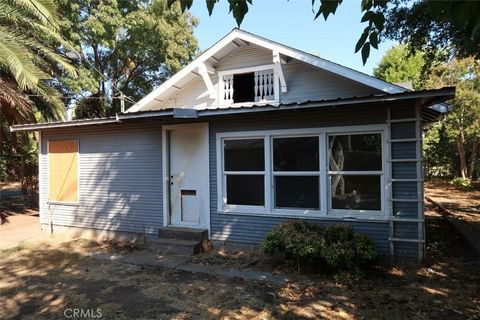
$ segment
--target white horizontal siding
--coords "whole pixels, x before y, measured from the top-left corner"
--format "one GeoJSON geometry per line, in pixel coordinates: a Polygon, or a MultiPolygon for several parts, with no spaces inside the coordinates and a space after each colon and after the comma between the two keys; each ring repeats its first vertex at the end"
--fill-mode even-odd
{"type": "Polygon", "coordinates": [[[282,66],[285,76],[288,88],[288,93],[281,93],[280,98],[282,103],[288,103],[309,100],[336,99],[340,97],[367,96],[372,94],[379,93],[379,91],[370,87],[363,85],[359,83],[312,66],[297,60],[294,60],[282,66]]]}
{"type": "MultiPolygon", "coordinates": [[[[290,60],[282,66],[289,92],[280,94],[280,103],[301,102],[307,100],[314,100],[333,99],[342,97],[365,96],[381,92],[380,91],[343,77],[334,74],[294,59],[290,60]]],[[[182,88],[162,102],[156,102],[151,110],[176,107],[181,108],[193,108],[197,109],[214,108],[219,107],[218,92],[218,74],[209,75],[214,87],[216,98],[210,99],[208,91],[202,78],[198,76],[187,84],[183,84],[182,88]]],[[[216,72],[221,71],[265,65],[271,65],[273,61],[272,51],[255,45],[249,45],[237,48],[214,65],[216,72]]]]}

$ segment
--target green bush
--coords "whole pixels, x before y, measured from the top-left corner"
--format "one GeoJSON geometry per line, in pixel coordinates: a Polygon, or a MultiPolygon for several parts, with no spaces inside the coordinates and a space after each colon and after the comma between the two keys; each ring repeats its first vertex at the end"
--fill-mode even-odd
{"type": "Polygon", "coordinates": [[[288,221],[273,228],[266,236],[262,245],[262,251],[266,254],[272,256],[279,257],[283,259],[293,259],[300,263],[308,262],[308,260],[316,260],[318,256],[324,240],[323,235],[323,230],[320,226],[302,221],[288,221]]]}
{"type": "Polygon", "coordinates": [[[365,235],[355,232],[347,226],[343,225],[333,225],[326,228],[323,228],[316,224],[303,221],[288,221],[273,228],[266,236],[262,244],[262,250],[266,255],[289,260],[293,260],[300,266],[316,267],[320,266],[327,270],[337,273],[343,271],[352,271],[357,272],[375,261],[378,256],[375,246],[372,240],[365,235]]]}
{"type": "Polygon", "coordinates": [[[456,177],[450,183],[455,186],[458,187],[459,187],[465,190],[470,190],[473,188],[472,183],[473,182],[469,179],[468,178],[456,177]]]}
{"type": "Polygon", "coordinates": [[[379,256],[372,240],[367,236],[363,234],[355,232],[349,227],[344,225],[333,225],[325,229],[325,245],[322,249],[321,255],[331,269],[335,271],[344,270],[352,270],[350,271],[361,269],[371,264],[379,256]]]}

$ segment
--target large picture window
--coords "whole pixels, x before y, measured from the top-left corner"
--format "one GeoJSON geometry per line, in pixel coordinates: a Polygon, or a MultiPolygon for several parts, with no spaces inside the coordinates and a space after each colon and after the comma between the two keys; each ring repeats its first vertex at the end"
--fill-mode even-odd
{"type": "Polygon", "coordinates": [[[382,168],[382,141],[380,132],[371,134],[362,134],[330,135],[328,138],[329,172],[329,177],[331,193],[331,209],[350,210],[364,210],[381,211],[381,178],[383,173],[382,168]]]}
{"type": "Polygon", "coordinates": [[[221,166],[219,172],[219,210],[229,212],[289,215],[332,215],[336,216],[371,215],[378,218],[383,211],[385,198],[384,182],[383,143],[383,126],[377,125],[378,131],[367,132],[359,130],[346,133],[339,128],[334,128],[329,132],[329,128],[262,132],[235,133],[219,134],[219,159],[221,166]]]}

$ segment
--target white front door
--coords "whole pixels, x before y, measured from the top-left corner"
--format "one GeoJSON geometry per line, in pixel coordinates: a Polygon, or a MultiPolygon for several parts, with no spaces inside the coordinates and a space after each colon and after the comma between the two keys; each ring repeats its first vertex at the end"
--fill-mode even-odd
{"type": "Polygon", "coordinates": [[[169,155],[167,163],[169,177],[168,181],[169,185],[169,208],[170,214],[169,225],[197,227],[203,227],[208,228],[207,218],[209,213],[209,169],[208,146],[208,124],[200,123],[202,124],[192,124],[169,126],[165,128],[166,137],[168,142],[168,151],[169,155]]]}

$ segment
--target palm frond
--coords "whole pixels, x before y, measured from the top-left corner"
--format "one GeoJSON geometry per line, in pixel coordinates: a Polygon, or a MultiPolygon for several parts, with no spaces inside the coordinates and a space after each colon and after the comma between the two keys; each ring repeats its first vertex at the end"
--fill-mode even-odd
{"type": "Polygon", "coordinates": [[[0,115],[9,125],[21,123],[35,122],[35,118],[30,108],[31,103],[25,95],[20,92],[15,80],[4,76],[0,76],[0,115]]]}
{"type": "Polygon", "coordinates": [[[45,120],[56,120],[65,118],[65,105],[61,98],[60,92],[54,88],[51,87],[47,81],[42,81],[35,87],[30,91],[38,97],[32,97],[31,100],[35,102],[35,105],[37,109],[42,115],[45,120]]]}
{"type": "Polygon", "coordinates": [[[49,79],[48,75],[39,69],[32,63],[32,59],[29,57],[27,48],[19,43],[15,37],[15,35],[5,33],[3,28],[0,27],[0,65],[3,65],[15,78],[21,90],[29,89],[36,86],[40,79],[49,79]]]}
{"type": "MultiPolygon", "coordinates": [[[[58,28],[58,16],[56,13],[56,6],[53,0],[14,0],[13,3],[19,8],[24,9],[25,13],[33,16],[45,26],[50,25],[55,28],[58,28]]],[[[8,2],[4,0],[0,0],[0,2],[8,2]]]]}
{"type": "Polygon", "coordinates": [[[11,79],[16,83],[15,87],[19,92],[34,93],[35,97],[26,100],[30,108],[22,109],[26,116],[19,113],[19,109],[13,108],[13,103],[7,103],[3,97],[2,108],[2,114],[9,115],[11,121],[13,116],[25,121],[34,114],[35,110],[40,111],[45,119],[58,119],[63,117],[65,107],[58,90],[51,86],[52,75],[61,76],[66,73],[75,76],[77,71],[68,58],[62,52],[75,50],[74,46],[63,37],[59,30],[60,20],[57,14],[55,0],[0,0],[0,76],[11,75],[11,79]],[[7,111],[5,106],[10,106],[7,111]]]}

